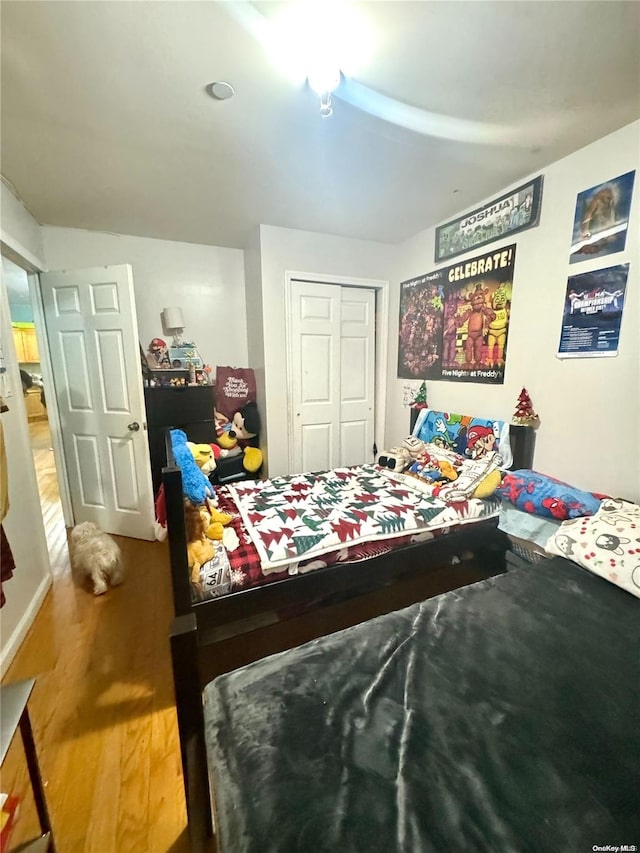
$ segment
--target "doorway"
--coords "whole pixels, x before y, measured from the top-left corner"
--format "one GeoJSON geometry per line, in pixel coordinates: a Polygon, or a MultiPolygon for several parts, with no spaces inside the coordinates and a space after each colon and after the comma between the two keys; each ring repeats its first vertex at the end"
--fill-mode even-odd
{"type": "Polygon", "coordinates": [[[2,273],[7,293],[13,338],[22,384],[21,391],[24,399],[28,429],[45,531],[52,569],[65,565],[67,561],[58,559],[60,550],[67,548],[65,513],[61,494],[66,484],[61,482],[66,474],[57,467],[48,406],[55,400],[55,393],[46,370],[41,366],[45,356],[40,352],[36,328],[39,319],[37,310],[33,304],[33,290],[30,286],[29,275],[25,270],[3,255],[2,260],[2,273]]]}

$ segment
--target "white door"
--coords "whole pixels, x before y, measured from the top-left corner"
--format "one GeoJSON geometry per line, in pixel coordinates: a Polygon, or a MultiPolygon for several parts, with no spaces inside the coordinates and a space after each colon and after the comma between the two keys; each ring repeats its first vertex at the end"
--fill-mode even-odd
{"type": "Polygon", "coordinates": [[[375,291],[328,284],[292,281],[290,364],[292,381],[293,471],[315,471],[373,461],[375,328],[375,291]]]}
{"type": "Polygon", "coordinates": [[[373,447],[374,442],[375,342],[375,291],[367,289],[342,286],[341,291],[341,365],[340,398],[340,466],[355,465],[374,461],[373,447]]]}
{"type": "Polygon", "coordinates": [[[94,521],[105,532],[142,539],[153,539],[153,501],[132,275],[130,265],[41,274],[40,279],[54,382],[59,408],[64,449],[75,522],[94,521]]]}

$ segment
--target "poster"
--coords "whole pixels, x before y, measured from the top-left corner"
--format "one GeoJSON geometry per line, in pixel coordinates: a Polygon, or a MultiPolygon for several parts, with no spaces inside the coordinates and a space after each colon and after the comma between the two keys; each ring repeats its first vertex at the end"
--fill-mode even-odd
{"type": "Polygon", "coordinates": [[[435,247],[435,262],[444,261],[473,249],[510,236],[539,224],[539,220],[542,194],[542,175],[481,207],[436,228],[435,247]]]}
{"type": "Polygon", "coordinates": [[[631,171],[610,181],[593,187],[578,194],[576,203],[570,257],[570,263],[575,263],[583,260],[603,257],[610,254],[623,251],[625,246],[635,173],[631,171]]]}
{"type": "Polygon", "coordinates": [[[619,336],[624,304],[629,263],[569,277],[566,292],[558,358],[610,357],[618,355],[619,336]]]}
{"type": "Polygon", "coordinates": [[[398,377],[405,379],[440,380],[503,384],[516,249],[515,244],[401,283],[399,328],[398,377]]]}

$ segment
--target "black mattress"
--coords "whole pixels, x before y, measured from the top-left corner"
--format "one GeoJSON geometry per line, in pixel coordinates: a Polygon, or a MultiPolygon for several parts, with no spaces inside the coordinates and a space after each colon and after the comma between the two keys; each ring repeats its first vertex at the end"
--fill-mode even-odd
{"type": "Polygon", "coordinates": [[[331,851],[337,853],[380,851],[533,851],[592,851],[594,845],[640,845],[640,602],[624,591],[562,559],[554,559],[458,590],[279,654],[215,679],[205,690],[206,729],[219,851],[331,851]]]}

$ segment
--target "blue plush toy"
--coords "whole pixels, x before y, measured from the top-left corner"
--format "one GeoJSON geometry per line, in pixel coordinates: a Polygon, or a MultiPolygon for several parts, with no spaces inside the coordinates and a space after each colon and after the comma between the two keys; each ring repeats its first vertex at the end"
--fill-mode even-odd
{"type": "Polygon", "coordinates": [[[187,446],[187,436],[182,430],[174,429],[170,431],[173,454],[176,464],[181,468],[184,494],[193,504],[203,504],[206,497],[213,497],[213,488],[207,478],[199,468],[190,450],[187,446]]]}

